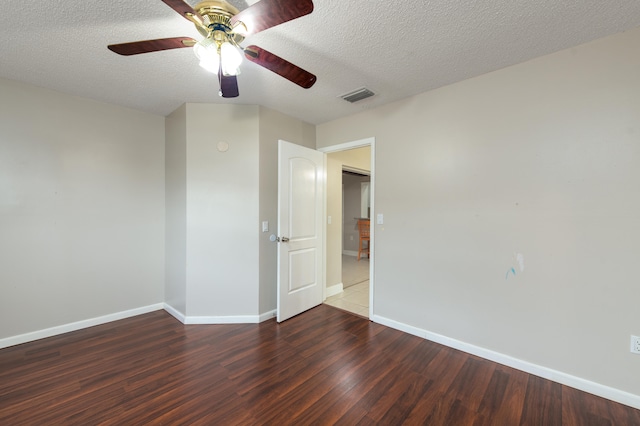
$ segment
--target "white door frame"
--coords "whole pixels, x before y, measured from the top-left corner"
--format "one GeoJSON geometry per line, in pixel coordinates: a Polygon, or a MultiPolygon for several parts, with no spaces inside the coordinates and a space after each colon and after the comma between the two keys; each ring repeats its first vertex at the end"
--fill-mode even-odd
{"type": "MultiPolygon", "coordinates": [[[[370,185],[371,207],[371,215],[372,225],[370,228],[370,256],[369,281],[370,285],[369,294],[369,319],[373,318],[374,312],[374,285],[375,277],[374,273],[375,245],[375,194],[375,137],[372,137],[363,139],[320,148],[316,148],[319,152],[330,153],[369,146],[371,151],[370,166],[371,176],[370,185]]],[[[324,236],[325,244],[324,264],[326,269],[326,245],[327,233],[325,225],[324,236]]],[[[325,217],[326,215],[326,203],[327,191],[325,188],[325,217]]],[[[326,282],[324,292],[326,293],[326,282]]],[[[326,216],[324,222],[326,223],[326,216]]]]}

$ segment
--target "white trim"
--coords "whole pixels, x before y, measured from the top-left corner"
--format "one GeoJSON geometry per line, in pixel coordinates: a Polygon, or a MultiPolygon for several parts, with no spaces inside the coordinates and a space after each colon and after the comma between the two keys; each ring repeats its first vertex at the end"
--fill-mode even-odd
{"type": "Polygon", "coordinates": [[[258,322],[263,322],[275,317],[276,317],[277,313],[277,310],[275,309],[261,314],[259,315],[258,322]]]}
{"type": "Polygon", "coordinates": [[[343,250],[342,254],[345,255],[355,257],[357,257],[358,253],[357,251],[347,250],[343,250]]]}
{"type": "Polygon", "coordinates": [[[243,316],[186,316],[185,319],[184,324],[239,324],[260,323],[261,315],[245,315],[243,316]]]}
{"type": "MultiPolygon", "coordinates": [[[[341,151],[355,148],[369,146],[373,146],[375,142],[375,138],[373,137],[363,139],[354,141],[335,145],[319,148],[316,149],[322,152],[329,153],[341,151]]],[[[374,170],[371,170],[372,175],[374,170]]]]}
{"type": "Polygon", "coordinates": [[[384,325],[397,330],[402,331],[409,334],[426,339],[426,331],[406,324],[377,315],[373,315],[370,319],[374,322],[384,325]]]}
{"type": "Polygon", "coordinates": [[[322,264],[320,268],[321,276],[322,293],[321,298],[321,303],[326,299],[326,284],[327,286],[326,278],[327,274],[326,268],[327,262],[326,258],[327,224],[327,157],[326,153],[323,153],[323,175],[322,177],[323,181],[322,186],[323,196],[323,216],[321,221],[322,225],[322,241],[321,239],[322,249],[321,256],[322,264]]]}
{"type": "Polygon", "coordinates": [[[342,282],[339,283],[334,285],[326,288],[326,295],[325,299],[332,296],[336,295],[342,292],[344,287],[342,282]]]}
{"type": "Polygon", "coordinates": [[[351,172],[363,175],[364,176],[369,176],[371,175],[371,171],[358,168],[346,165],[343,164],[342,169],[343,172],[348,171],[346,172],[351,172]]]}
{"type": "Polygon", "coordinates": [[[131,317],[163,309],[163,304],[161,303],[132,309],[102,316],[79,321],[19,335],[6,338],[0,339],[0,349],[37,340],[66,333],[131,317]]]}
{"type": "Polygon", "coordinates": [[[166,303],[165,303],[163,307],[166,312],[167,312],[174,317],[179,321],[184,324],[185,323],[186,315],[181,312],[172,306],[166,303]]]}
{"type": "Polygon", "coordinates": [[[369,272],[370,281],[369,294],[369,318],[374,317],[374,300],[375,288],[374,283],[375,279],[374,268],[375,264],[374,257],[376,242],[375,233],[376,235],[376,223],[374,219],[376,217],[375,200],[376,176],[375,172],[376,156],[376,142],[374,137],[367,139],[370,147],[371,176],[370,181],[370,217],[374,226],[370,226],[370,239],[368,244],[369,248],[370,269],[369,272]]]}
{"type": "Polygon", "coordinates": [[[370,319],[374,322],[447,346],[504,365],[586,392],[635,408],[640,410],[640,395],[633,394],[559,371],[542,366],[507,355],[431,332],[374,314],[370,319]]]}

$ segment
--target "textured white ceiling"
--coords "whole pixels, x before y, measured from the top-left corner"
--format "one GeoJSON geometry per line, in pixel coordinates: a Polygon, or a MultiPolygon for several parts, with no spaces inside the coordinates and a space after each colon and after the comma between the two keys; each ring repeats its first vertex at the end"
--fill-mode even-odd
{"type": "MultiPolygon", "coordinates": [[[[242,45],[256,44],[316,74],[319,79],[312,89],[305,90],[246,60],[238,77],[240,96],[232,100],[218,97],[217,78],[199,67],[191,48],[127,57],[117,55],[105,48],[108,44],[177,36],[200,37],[192,24],[158,0],[1,0],[0,5],[0,76],[68,93],[163,115],[167,115],[185,102],[259,104],[314,124],[321,123],[511,65],[608,35],[640,26],[640,0],[314,0],[315,9],[312,14],[270,29],[249,38],[242,45]],[[337,96],[363,86],[370,88],[376,96],[354,104],[347,103],[337,96]]],[[[235,6],[242,10],[256,0],[232,0],[235,6]]],[[[198,1],[187,0],[193,7],[198,1]]]]}

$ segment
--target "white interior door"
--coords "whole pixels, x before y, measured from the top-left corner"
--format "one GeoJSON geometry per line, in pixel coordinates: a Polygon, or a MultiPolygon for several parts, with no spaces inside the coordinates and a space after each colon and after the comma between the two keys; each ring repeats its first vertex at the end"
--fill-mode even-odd
{"type": "Polygon", "coordinates": [[[323,299],[324,273],[323,258],[325,154],[308,148],[279,140],[279,155],[278,169],[279,175],[278,206],[278,285],[277,322],[283,321],[322,303],[323,299]]]}

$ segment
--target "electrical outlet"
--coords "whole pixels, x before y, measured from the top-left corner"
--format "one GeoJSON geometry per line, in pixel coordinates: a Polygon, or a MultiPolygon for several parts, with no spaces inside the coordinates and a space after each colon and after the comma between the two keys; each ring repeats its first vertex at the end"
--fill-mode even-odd
{"type": "Polygon", "coordinates": [[[631,335],[631,345],[630,350],[631,352],[636,354],[640,354],[640,337],[631,335]]]}

